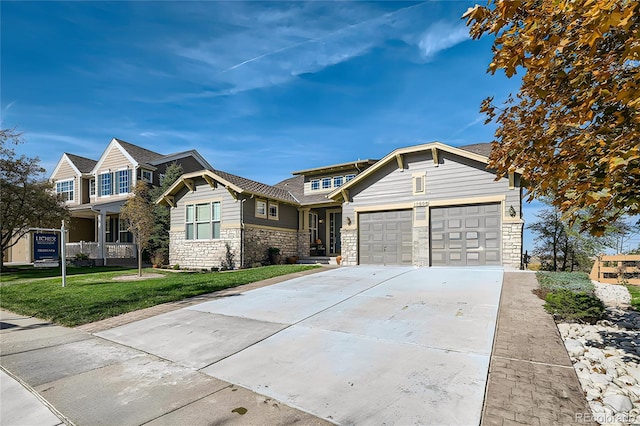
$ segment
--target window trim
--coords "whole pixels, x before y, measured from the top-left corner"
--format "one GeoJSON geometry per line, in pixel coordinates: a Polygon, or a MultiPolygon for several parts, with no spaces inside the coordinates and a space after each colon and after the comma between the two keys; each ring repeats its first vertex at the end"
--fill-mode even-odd
{"type": "Polygon", "coordinates": [[[96,179],[94,178],[90,178],[89,181],[89,197],[96,197],[97,193],[96,179]]]}
{"type": "Polygon", "coordinates": [[[422,195],[426,193],[426,173],[416,173],[412,175],[412,183],[413,195],[422,195]]]}
{"type": "Polygon", "coordinates": [[[320,184],[320,179],[314,179],[310,181],[310,188],[313,192],[314,191],[320,190],[321,185],[320,184]]]}
{"type": "Polygon", "coordinates": [[[330,177],[323,177],[321,181],[321,186],[323,190],[330,189],[332,188],[333,179],[330,177]],[[325,185],[326,184],[328,185],[325,185]]]}
{"type": "Polygon", "coordinates": [[[72,178],[71,179],[67,179],[56,181],[56,194],[67,194],[67,198],[63,200],[66,202],[73,202],[75,199],[75,180],[76,179],[72,178]],[[68,189],[65,191],[59,191],[59,185],[61,186],[64,184],[69,184],[70,189],[68,189]],[[69,195],[70,193],[71,197],[69,199],[69,195]]]}
{"type": "Polygon", "coordinates": [[[260,218],[267,219],[268,215],[268,204],[266,200],[262,199],[255,199],[255,217],[260,218]],[[258,209],[259,204],[263,204],[264,206],[264,213],[259,213],[259,207],[258,209]]]}
{"type": "Polygon", "coordinates": [[[141,171],[140,176],[142,181],[150,183],[153,183],[153,171],[145,169],[141,169],[141,171]],[[149,179],[145,178],[145,173],[148,173],[149,175],[149,179]]]}
{"type": "Polygon", "coordinates": [[[132,179],[133,181],[133,174],[131,168],[123,168],[118,170],[114,173],[114,177],[118,176],[114,181],[114,191],[116,195],[128,194],[132,192],[133,184],[132,179]],[[126,192],[121,192],[122,178],[123,174],[125,171],[124,176],[126,176],[127,186],[126,192]]]}
{"type": "Polygon", "coordinates": [[[270,201],[268,203],[268,211],[267,209],[268,215],[268,219],[270,220],[274,220],[278,221],[279,219],[279,203],[270,201]],[[271,207],[275,208],[275,212],[276,212],[275,216],[271,214],[271,207]]]}
{"type": "Polygon", "coordinates": [[[185,240],[189,242],[208,241],[220,240],[222,238],[220,233],[222,224],[222,200],[213,200],[210,201],[187,203],[184,208],[185,214],[184,220],[185,226],[184,234],[185,240]],[[207,221],[197,219],[197,205],[209,205],[209,220],[207,221]],[[198,238],[198,230],[197,223],[210,223],[210,232],[207,238],[198,238]],[[192,225],[193,229],[193,238],[188,238],[188,225],[192,225]],[[192,221],[188,222],[188,211],[189,207],[192,207],[192,221]],[[214,215],[215,209],[215,204],[219,205],[218,209],[219,213],[217,220],[214,215]],[[214,232],[216,222],[218,225],[218,235],[216,238],[214,232]]]}
{"type": "Polygon", "coordinates": [[[98,196],[101,197],[108,197],[113,195],[113,176],[110,170],[106,172],[100,173],[98,175],[98,196]],[[109,192],[105,194],[102,190],[106,187],[103,183],[104,180],[103,177],[108,176],[109,184],[109,192]]]}
{"type": "Polygon", "coordinates": [[[334,188],[338,188],[345,184],[344,177],[345,176],[334,176],[333,179],[333,186],[334,188]],[[338,179],[340,183],[339,184],[337,183],[338,179]]]}

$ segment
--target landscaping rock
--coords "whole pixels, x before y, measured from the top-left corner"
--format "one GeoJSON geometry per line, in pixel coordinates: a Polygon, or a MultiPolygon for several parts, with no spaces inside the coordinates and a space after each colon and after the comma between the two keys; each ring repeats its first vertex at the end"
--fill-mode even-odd
{"type": "Polygon", "coordinates": [[[621,395],[611,395],[603,398],[603,403],[611,408],[615,412],[613,413],[627,412],[633,409],[633,404],[631,400],[627,396],[621,395]]]}

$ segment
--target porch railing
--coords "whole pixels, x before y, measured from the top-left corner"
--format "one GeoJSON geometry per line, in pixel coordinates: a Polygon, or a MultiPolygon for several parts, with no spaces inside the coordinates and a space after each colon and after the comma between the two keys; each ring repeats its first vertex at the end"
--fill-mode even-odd
{"type": "Polygon", "coordinates": [[[617,284],[626,283],[636,285],[640,285],[640,255],[603,255],[598,257],[594,263],[590,276],[591,279],[602,283],[617,284]]]}
{"type": "MultiPolygon", "coordinates": [[[[130,243],[105,243],[105,256],[109,259],[114,259],[137,258],[137,251],[136,244],[130,243]]],[[[81,253],[86,254],[91,259],[99,259],[100,255],[99,244],[96,242],[85,242],[83,241],[75,243],[66,243],[66,258],[72,258],[81,253]]]]}

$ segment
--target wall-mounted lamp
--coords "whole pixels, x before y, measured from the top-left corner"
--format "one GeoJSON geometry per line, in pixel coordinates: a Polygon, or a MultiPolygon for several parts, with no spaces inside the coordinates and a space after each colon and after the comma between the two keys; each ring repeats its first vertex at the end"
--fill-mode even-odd
{"type": "Polygon", "coordinates": [[[510,216],[511,218],[512,216],[512,218],[516,216],[516,211],[512,205],[509,208],[508,212],[510,216]]]}
{"type": "Polygon", "coordinates": [[[350,225],[351,225],[352,221],[350,217],[347,217],[347,224],[350,225]]]}
{"type": "Polygon", "coordinates": [[[324,223],[324,219],[319,219],[319,223],[322,224],[324,223]]]}

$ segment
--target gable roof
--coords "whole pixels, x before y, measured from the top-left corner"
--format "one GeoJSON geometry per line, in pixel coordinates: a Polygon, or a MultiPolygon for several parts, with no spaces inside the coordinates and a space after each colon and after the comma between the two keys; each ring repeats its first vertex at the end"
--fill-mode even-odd
{"type": "Polygon", "coordinates": [[[164,156],[164,155],[141,147],[119,139],[115,138],[113,139],[139,164],[147,164],[164,156]]]}
{"type": "Polygon", "coordinates": [[[216,181],[222,184],[232,193],[254,195],[259,197],[263,197],[296,205],[300,204],[289,191],[273,186],[262,183],[219,170],[203,170],[182,175],[176,182],[163,193],[156,203],[168,203],[167,198],[172,196],[182,188],[188,186],[188,182],[194,178],[201,177],[208,181],[216,181]]]}
{"type": "MultiPolygon", "coordinates": [[[[437,152],[439,150],[447,152],[485,164],[488,164],[488,155],[479,154],[479,152],[490,152],[490,144],[474,144],[463,147],[453,147],[437,141],[424,144],[400,148],[393,151],[369,168],[356,176],[356,177],[339,188],[328,194],[328,197],[334,199],[342,194],[358,182],[390,162],[397,162],[401,163],[403,155],[427,151],[437,152]],[[488,151],[485,145],[489,145],[488,151]]],[[[515,173],[522,173],[522,169],[518,169],[515,173]]]]}
{"type": "Polygon", "coordinates": [[[197,162],[201,164],[204,169],[212,170],[213,168],[196,149],[189,150],[180,152],[164,155],[154,160],[148,162],[147,164],[154,166],[164,163],[173,162],[190,156],[194,158],[197,162]]]}
{"type": "Polygon", "coordinates": [[[72,164],[77,168],[80,173],[86,174],[91,173],[97,162],[98,161],[68,153],[64,153],[72,164]]]}

